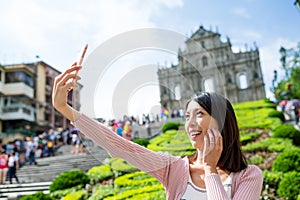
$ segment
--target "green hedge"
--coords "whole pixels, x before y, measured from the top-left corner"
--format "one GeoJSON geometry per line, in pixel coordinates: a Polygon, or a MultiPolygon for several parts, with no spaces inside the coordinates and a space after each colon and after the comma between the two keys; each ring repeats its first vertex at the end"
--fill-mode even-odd
{"type": "Polygon", "coordinates": [[[279,111],[275,110],[270,112],[269,111],[268,117],[270,117],[279,118],[283,123],[285,121],[285,117],[283,113],[279,111]]]}
{"type": "Polygon", "coordinates": [[[262,191],[260,199],[263,200],[275,200],[279,199],[276,192],[278,188],[278,186],[283,177],[284,174],[281,172],[273,172],[264,170],[263,173],[263,184],[262,191]]]}
{"type": "Polygon", "coordinates": [[[61,190],[73,187],[74,186],[83,185],[83,186],[89,183],[90,181],[89,177],[88,176],[84,171],[78,170],[72,170],[60,174],[59,176],[55,178],[50,186],[50,190],[51,192],[59,190],[61,190]]]}
{"type": "Polygon", "coordinates": [[[81,191],[77,191],[73,193],[71,193],[65,196],[62,200],[85,200],[87,196],[87,191],[85,190],[79,190],[81,191]]]}
{"type": "Polygon", "coordinates": [[[138,138],[140,139],[134,139],[133,142],[145,147],[148,147],[146,146],[150,143],[148,139],[142,138],[138,138]]]}
{"type": "Polygon", "coordinates": [[[295,171],[300,172],[300,149],[298,148],[291,148],[293,149],[289,149],[282,152],[275,160],[272,167],[272,171],[276,171],[285,172],[295,171]]]}
{"type": "Polygon", "coordinates": [[[166,199],[166,195],[164,190],[157,190],[159,191],[145,193],[139,194],[136,195],[130,198],[130,200],[164,200],[166,199]]]}
{"type": "Polygon", "coordinates": [[[264,159],[263,157],[256,155],[251,156],[253,157],[249,157],[251,158],[247,160],[248,162],[248,164],[253,164],[258,165],[262,163],[263,163],[264,159]]]}
{"type": "Polygon", "coordinates": [[[152,185],[156,185],[161,183],[155,178],[144,172],[140,171],[141,172],[137,172],[124,175],[115,179],[114,183],[116,187],[128,187],[139,186],[152,185]]]}
{"type": "Polygon", "coordinates": [[[96,187],[94,187],[92,194],[88,199],[89,200],[100,200],[104,199],[104,198],[109,196],[113,196],[117,191],[112,185],[99,185],[96,187]]]}
{"type": "Polygon", "coordinates": [[[282,180],[280,181],[277,192],[280,197],[284,197],[286,199],[293,200],[297,200],[297,198],[300,194],[300,173],[295,171],[291,172],[289,172],[285,174],[282,180]]]}
{"type": "Polygon", "coordinates": [[[109,165],[110,165],[111,168],[113,172],[115,177],[121,176],[128,173],[139,171],[136,167],[128,163],[124,160],[120,158],[112,158],[108,160],[109,161],[105,163],[109,165]]]}
{"type": "Polygon", "coordinates": [[[269,171],[264,170],[263,172],[264,182],[263,182],[265,187],[270,187],[276,189],[277,189],[279,184],[282,179],[284,174],[283,172],[279,172],[269,171]]]}
{"type": "Polygon", "coordinates": [[[159,192],[163,190],[164,190],[162,185],[160,184],[161,185],[144,186],[139,188],[129,189],[115,195],[114,196],[110,196],[106,198],[103,199],[106,200],[114,200],[131,199],[133,197],[137,196],[136,195],[152,193],[153,192],[159,192]]]}
{"type": "Polygon", "coordinates": [[[267,138],[263,140],[262,141],[250,143],[242,147],[242,150],[245,152],[250,152],[254,153],[259,151],[274,152],[281,152],[288,148],[292,148],[293,146],[293,144],[291,140],[290,139],[276,138],[267,138]]]}
{"type": "Polygon", "coordinates": [[[279,126],[273,131],[272,136],[276,138],[288,138],[292,139],[294,144],[299,146],[300,144],[300,131],[296,129],[291,125],[285,124],[279,126]]]}
{"type": "Polygon", "coordinates": [[[245,145],[251,142],[253,142],[263,134],[261,133],[244,131],[240,131],[240,140],[242,145],[245,145]]]}
{"type": "Polygon", "coordinates": [[[161,151],[168,152],[173,155],[180,155],[178,156],[184,155],[188,155],[194,152],[196,150],[192,146],[188,137],[185,131],[169,130],[164,133],[150,140],[150,144],[148,146],[149,149],[155,151],[161,151]]]}
{"type": "Polygon", "coordinates": [[[87,171],[89,172],[87,173],[90,178],[92,184],[94,184],[102,182],[102,181],[113,177],[114,175],[114,174],[110,166],[106,164],[103,165],[94,167],[87,171]]]}
{"type": "Polygon", "coordinates": [[[45,194],[42,192],[37,192],[37,193],[29,195],[22,196],[20,199],[21,200],[53,200],[55,199],[51,198],[49,194],[45,194]]]}
{"type": "Polygon", "coordinates": [[[266,99],[261,100],[247,102],[244,102],[236,104],[233,104],[234,111],[235,110],[239,110],[250,109],[254,109],[269,108],[276,109],[276,105],[272,102],[266,99]]]}
{"type": "Polygon", "coordinates": [[[162,128],[162,132],[164,133],[169,130],[178,130],[181,124],[180,122],[168,122],[164,123],[164,124],[162,128]]]}
{"type": "Polygon", "coordinates": [[[72,193],[73,193],[82,189],[82,185],[77,185],[77,186],[61,190],[57,190],[53,192],[50,193],[50,197],[52,197],[54,199],[60,199],[67,195],[67,194],[72,193]]]}

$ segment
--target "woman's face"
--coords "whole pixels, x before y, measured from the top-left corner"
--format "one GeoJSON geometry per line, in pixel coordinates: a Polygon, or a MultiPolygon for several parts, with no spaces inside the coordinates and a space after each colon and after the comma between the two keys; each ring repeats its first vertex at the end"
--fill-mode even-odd
{"type": "Polygon", "coordinates": [[[188,104],[187,109],[185,115],[186,119],[185,128],[188,135],[192,144],[192,146],[198,149],[203,150],[204,144],[204,136],[209,128],[218,128],[217,122],[209,113],[196,102],[192,101],[188,104]]]}

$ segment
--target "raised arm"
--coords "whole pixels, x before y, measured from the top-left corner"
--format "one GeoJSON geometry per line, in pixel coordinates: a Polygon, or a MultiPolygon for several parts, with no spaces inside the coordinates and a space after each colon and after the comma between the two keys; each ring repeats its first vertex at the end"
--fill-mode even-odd
{"type": "Polygon", "coordinates": [[[151,151],[150,150],[123,138],[119,136],[102,124],[80,113],[67,104],[67,95],[70,89],[76,85],[76,81],[80,79],[74,72],[77,72],[82,67],[74,66],[72,68],[68,69],[63,73],[57,77],[55,79],[52,97],[54,107],[67,118],[84,134],[106,150],[113,157],[118,157],[122,158],[138,168],[154,176],[163,183],[166,181],[166,172],[167,174],[171,163],[176,161],[180,158],[164,153],[160,153],[151,151]],[[73,78],[74,81],[70,82],[73,78]]]}

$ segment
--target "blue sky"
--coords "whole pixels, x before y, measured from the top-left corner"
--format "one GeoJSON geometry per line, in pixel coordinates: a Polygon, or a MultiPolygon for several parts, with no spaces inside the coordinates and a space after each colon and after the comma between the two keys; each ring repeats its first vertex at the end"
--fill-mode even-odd
{"type": "MultiPolygon", "coordinates": [[[[255,41],[260,50],[260,55],[267,95],[271,96],[269,89],[272,79],[274,69],[280,70],[280,56],[278,50],[282,45],[288,48],[295,47],[300,40],[300,12],[294,5],[294,0],[276,1],[272,0],[212,0],[208,1],[200,0],[128,0],[122,1],[114,0],[108,1],[100,0],[82,1],[84,0],[47,1],[29,0],[25,1],[9,0],[11,1],[0,0],[0,25],[1,29],[0,36],[0,64],[7,64],[36,61],[35,55],[39,55],[40,59],[61,71],[65,70],[74,60],[79,50],[84,43],[89,43],[88,55],[100,45],[114,36],[134,29],[151,27],[171,30],[189,36],[202,25],[207,29],[218,30],[225,39],[226,35],[231,39],[234,49],[244,49],[246,43],[250,48],[255,41]]],[[[111,117],[110,111],[103,108],[97,107],[101,116],[111,117]]],[[[155,90],[152,104],[158,101],[158,92],[155,90]]],[[[167,56],[155,62],[171,62],[167,56]]],[[[143,95],[151,93],[151,89],[145,87],[143,95]]],[[[140,98],[138,94],[132,101],[137,103],[140,98]]],[[[137,106],[137,108],[132,108],[132,112],[137,109],[143,109],[137,106]]],[[[108,107],[104,101],[103,107],[108,107]]],[[[136,92],[141,95],[143,91],[136,92]]]]}

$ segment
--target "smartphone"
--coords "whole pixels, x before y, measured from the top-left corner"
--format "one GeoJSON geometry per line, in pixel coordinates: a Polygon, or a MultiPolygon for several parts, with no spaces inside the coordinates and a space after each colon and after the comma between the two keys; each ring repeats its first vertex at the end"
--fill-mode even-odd
{"type": "Polygon", "coordinates": [[[77,61],[77,65],[80,66],[81,66],[85,55],[88,47],[88,44],[85,44],[81,50],[77,61]]]}
{"type": "MultiPolygon", "coordinates": [[[[80,52],[76,62],[77,62],[77,66],[81,66],[83,62],[83,60],[85,56],[88,46],[88,44],[85,44],[82,48],[80,52]]],[[[75,73],[76,77],[78,73],[78,72],[77,70],[75,73]]],[[[74,81],[75,81],[75,79],[71,80],[74,81]]]]}

